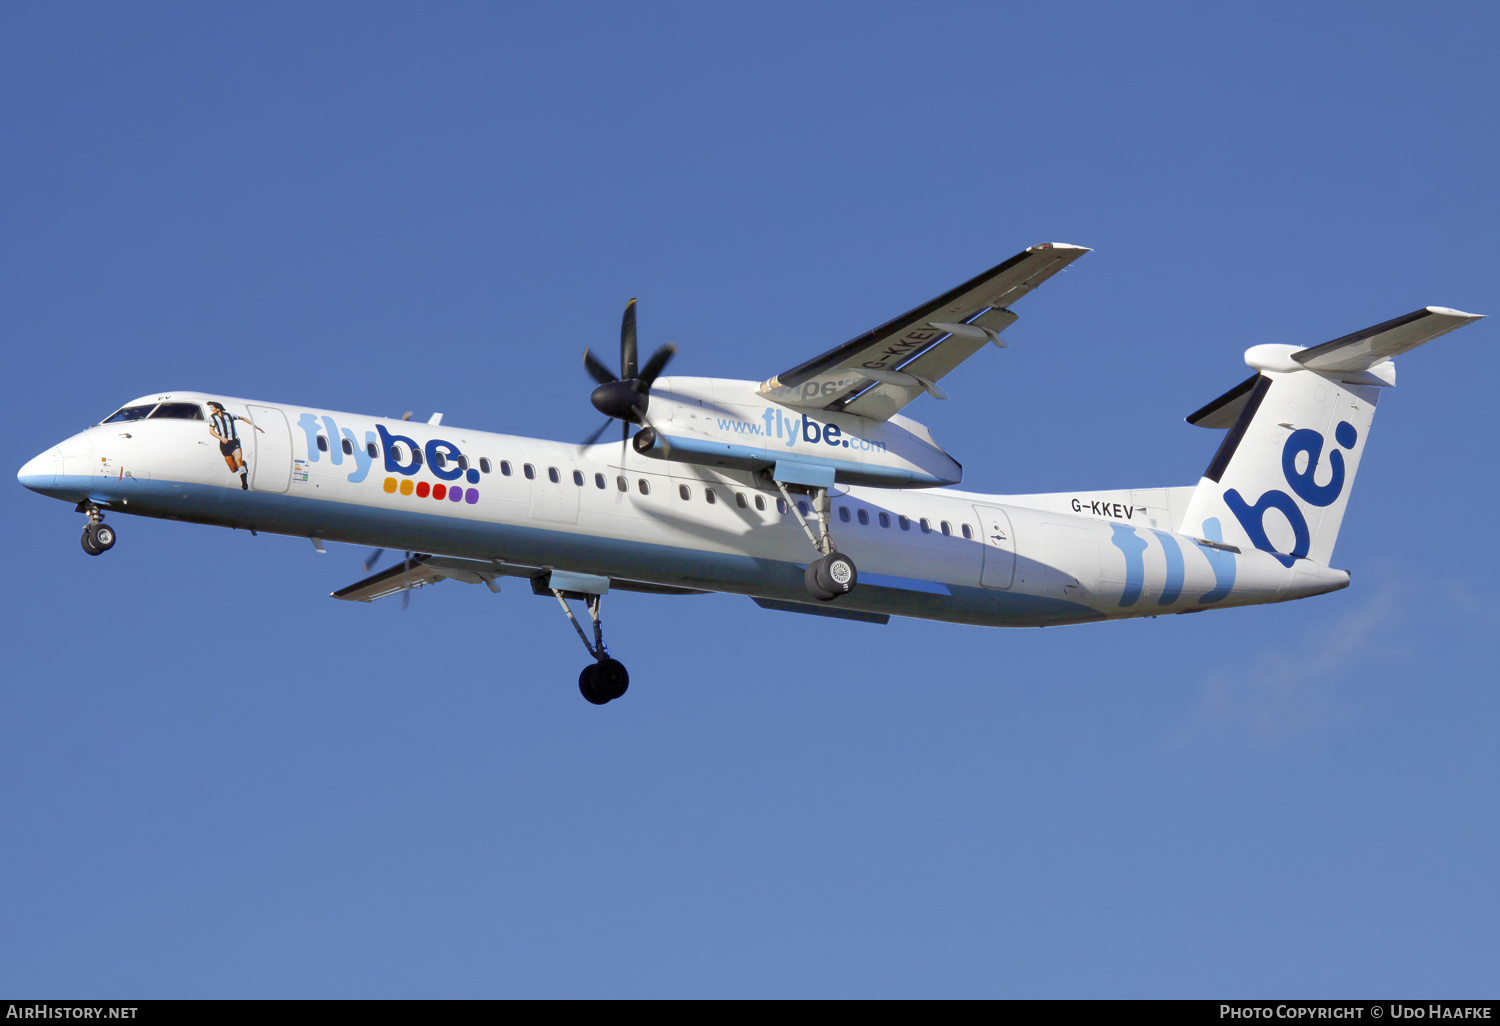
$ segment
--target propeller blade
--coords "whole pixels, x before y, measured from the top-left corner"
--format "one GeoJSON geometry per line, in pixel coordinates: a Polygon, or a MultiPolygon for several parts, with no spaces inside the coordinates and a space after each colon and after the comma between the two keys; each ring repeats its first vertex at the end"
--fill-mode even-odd
{"type": "Polygon", "coordinates": [[[586,348],[584,355],[584,365],[590,376],[600,384],[606,384],[618,380],[613,373],[586,348]]]}
{"type": "Polygon", "coordinates": [[[371,552],[363,562],[363,566],[366,572],[369,572],[373,566],[383,554],[385,550],[382,548],[377,548],[371,552]]]}
{"type": "Polygon", "coordinates": [[[635,300],[633,297],[627,305],[622,319],[621,338],[621,354],[622,380],[629,380],[637,378],[637,342],[635,300]]]}
{"type": "Polygon", "coordinates": [[[602,425],[597,429],[585,440],[580,445],[587,446],[595,444],[598,440],[609,427],[613,419],[606,419],[602,425]]]}
{"type": "Polygon", "coordinates": [[[667,343],[656,351],[641,370],[639,374],[640,380],[648,389],[678,350],[673,343],[667,343]]]}

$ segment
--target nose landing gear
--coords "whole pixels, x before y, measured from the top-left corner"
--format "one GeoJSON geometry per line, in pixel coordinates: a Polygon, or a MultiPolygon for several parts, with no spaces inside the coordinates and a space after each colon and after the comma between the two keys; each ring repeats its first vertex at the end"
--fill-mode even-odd
{"type": "Polygon", "coordinates": [[[80,511],[87,513],[89,519],[83,530],[80,540],[83,550],[90,555],[97,556],[113,547],[116,540],[116,535],[112,528],[103,523],[103,515],[97,506],[90,503],[81,505],[80,511]]]}

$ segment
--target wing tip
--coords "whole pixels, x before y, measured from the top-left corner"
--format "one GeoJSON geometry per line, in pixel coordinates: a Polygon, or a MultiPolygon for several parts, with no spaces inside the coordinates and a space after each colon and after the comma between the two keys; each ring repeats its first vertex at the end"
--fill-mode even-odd
{"type": "Polygon", "coordinates": [[[1048,242],[1035,245],[1030,247],[1030,251],[1058,250],[1073,251],[1081,254],[1092,251],[1090,247],[1085,247],[1071,244],[1056,242],[1048,242]]]}
{"type": "Polygon", "coordinates": [[[1435,306],[1429,306],[1424,309],[1427,313],[1445,316],[1460,318],[1467,321],[1482,319],[1488,315],[1470,313],[1454,309],[1435,306]]]}

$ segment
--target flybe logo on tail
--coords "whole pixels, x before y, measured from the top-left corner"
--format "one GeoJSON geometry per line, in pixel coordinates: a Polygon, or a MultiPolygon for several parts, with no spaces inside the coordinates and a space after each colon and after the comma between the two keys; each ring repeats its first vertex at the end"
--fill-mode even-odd
{"type": "MultiPolygon", "coordinates": [[[[1224,492],[1224,501],[1241,525],[1254,546],[1271,554],[1289,569],[1297,559],[1306,557],[1312,544],[1307,519],[1291,495],[1276,489],[1267,491],[1251,506],[1235,488],[1224,492]],[[1270,542],[1264,526],[1264,516],[1273,509],[1281,513],[1290,524],[1293,534],[1293,544],[1290,553],[1279,552],[1270,542]]],[[[1353,450],[1358,440],[1358,431],[1349,423],[1341,420],[1334,432],[1336,446],[1329,454],[1330,479],[1326,484],[1318,485],[1315,478],[1326,441],[1320,432],[1310,429],[1297,429],[1286,440],[1282,454],[1283,475],[1288,485],[1298,498],[1315,507],[1329,507],[1340,497],[1346,482],[1346,466],[1342,450],[1353,450]],[[1305,469],[1298,470],[1298,459],[1305,456],[1305,469]]]]}

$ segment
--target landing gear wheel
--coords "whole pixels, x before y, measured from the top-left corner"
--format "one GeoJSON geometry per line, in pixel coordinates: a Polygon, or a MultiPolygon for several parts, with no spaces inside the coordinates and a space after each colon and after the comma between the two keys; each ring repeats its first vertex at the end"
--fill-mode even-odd
{"type": "Polygon", "coordinates": [[[115,543],[115,533],[110,527],[100,522],[94,521],[86,525],[81,536],[80,543],[85,552],[91,555],[99,555],[111,548],[115,543]]]}
{"type": "Polygon", "coordinates": [[[629,675],[623,664],[612,658],[607,657],[596,664],[593,685],[595,692],[603,696],[605,701],[611,701],[621,697],[625,694],[629,684],[629,675]]]}
{"type": "Polygon", "coordinates": [[[585,666],[579,676],[579,689],[584,698],[592,704],[601,705],[623,696],[628,688],[629,676],[623,664],[616,660],[607,657],[597,662],[585,666]]]}
{"type": "Polygon", "coordinates": [[[590,704],[602,705],[624,695],[629,685],[629,675],[622,663],[608,656],[603,637],[602,623],[599,616],[602,593],[577,594],[548,587],[559,603],[595,662],[586,665],[579,675],[579,691],[590,704]],[[594,640],[592,645],[568,604],[568,597],[585,598],[593,627],[594,640]]]}
{"type": "Polygon", "coordinates": [[[852,590],[857,583],[857,570],[852,560],[842,553],[833,552],[818,562],[818,582],[826,589],[838,594],[845,594],[852,590]]]}
{"type": "Polygon", "coordinates": [[[595,682],[598,677],[598,664],[589,664],[584,667],[579,676],[579,690],[583,697],[592,704],[602,705],[609,701],[609,698],[601,696],[596,689],[595,682]]]}
{"type": "Polygon", "coordinates": [[[829,601],[836,597],[835,593],[823,587],[818,578],[818,569],[822,561],[818,559],[809,564],[804,573],[804,583],[808,592],[821,601],[829,601]]]}
{"type": "Polygon", "coordinates": [[[805,578],[809,591],[822,601],[828,601],[852,590],[857,582],[857,571],[852,560],[844,553],[834,552],[809,565],[805,578]]]}

